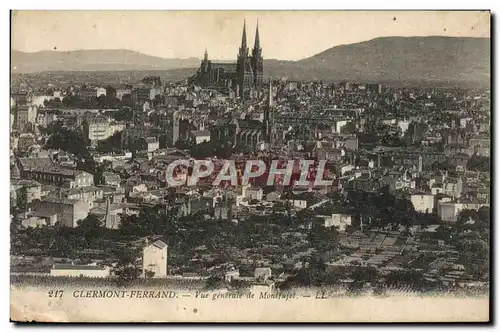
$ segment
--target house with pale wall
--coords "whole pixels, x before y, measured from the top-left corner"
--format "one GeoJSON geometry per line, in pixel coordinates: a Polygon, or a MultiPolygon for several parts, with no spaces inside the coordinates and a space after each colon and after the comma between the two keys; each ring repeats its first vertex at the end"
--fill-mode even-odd
{"type": "Polygon", "coordinates": [[[160,240],[158,240],[146,246],[143,250],[143,275],[145,276],[147,271],[154,273],[153,277],[158,278],[166,277],[167,275],[168,246],[167,244],[160,240]]]}

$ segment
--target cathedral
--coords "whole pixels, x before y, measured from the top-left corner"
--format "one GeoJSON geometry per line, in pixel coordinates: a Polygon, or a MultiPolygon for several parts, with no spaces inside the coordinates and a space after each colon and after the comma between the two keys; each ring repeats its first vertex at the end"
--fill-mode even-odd
{"type": "Polygon", "coordinates": [[[257,24],[254,46],[250,55],[247,44],[246,31],[246,25],[244,22],[241,45],[238,52],[237,61],[234,63],[219,63],[213,62],[208,59],[208,52],[205,50],[204,58],[196,74],[190,78],[190,83],[198,85],[203,87],[216,89],[223,92],[232,91],[239,97],[243,99],[247,98],[261,89],[263,76],[263,63],[262,50],[260,46],[258,23],[257,24]]]}

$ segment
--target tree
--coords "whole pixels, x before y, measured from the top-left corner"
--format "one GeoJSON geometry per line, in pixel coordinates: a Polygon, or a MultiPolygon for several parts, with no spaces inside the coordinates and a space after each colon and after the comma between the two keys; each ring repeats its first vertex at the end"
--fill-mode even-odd
{"type": "Polygon", "coordinates": [[[98,144],[97,151],[102,152],[108,153],[111,152],[120,152],[122,151],[121,147],[122,139],[122,132],[120,131],[121,132],[116,132],[111,136],[107,138],[104,140],[99,141],[98,144]]]}
{"type": "Polygon", "coordinates": [[[119,285],[127,285],[138,279],[141,273],[141,270],[135,266],[133,256],[130,255],[130,253],[122,253],[114,270],[115,275],[118,277],[117,281],[119,285]]]}
{"type": "Polygon", "coordinates": [[[45,108],[53,108],[58,109],[63,107],[64,106],[60,99],[61,98],[56,97],[56,98],[49,100],[45,99],[43,103],[45,108]]]}
{"type": "Polygon", "coordinates": [[[226,142],[213,140],[213,141],[206,142],[206,141],[196,145],[192,145],[190,149],[190,155],[195,158],[202,159],[210,157],[216,156],[220,158],[228,158],[232,155],[233,151],[232,147],[228,144],[226,142]]]}
{"type": "Polygon", "coordinates": [[[209,290],[213,290],[221,287],[222,285],[223,287],[223,282],[221,278],[216,276],[209,276],[211,277],[207,278],[205,288],[209,290]]]}
{"type": "Polygon", "coordinates": [[[315,222],[314,221],[312,227],[308,235],[308,241],[318,252],[323,253],[327,251],[334,250],[338,247],[338,231],[336,227],[331,227],[327,228],[320,224],[315,222]]]}
{"type": "Polygon", "coordinates": [[[485,207],[481,207],[478,211],[466,209],[461,211],[458,217],[457,226],[459,230],[469,230],[473,229],[485,232],[490,230],[490,211],[489,207],[485,207]]]}
{"type": "Polygon", "coordinates": [[[96,168],[97,168],[97,164],[92,156],[88,153],[87,154],[87,155],[80,158],[77,162],[76,168],[79,170],[87,172],[92,174],[96,174],[97,173],[96,168]]]}
{"type": "Polygon", "coordinates": [[[479,221],[480,221],[485,229],[489,229],[490,227],[491,211],[489,207],[487,206],[483,206],[477,211],[479,221]]]}
{"type": "Polygon", "coordinates": [[[105,233],[105,229],[103,223],[104,222],[95,215],[89,214],[86,218],[78,222],[78,229],[82,234],[87,246],[92,242],[96,242],[103,238],[105,233]]]}
{"type": "Polygon", "coordinates": [[[107,101],[106,95],[102,95],[102,94],[97,97],[96,102],[98,108],[106,108],[107,104],[108,104],[107,101]]]}
{"type": "Polygon", "coordinates": [[[92,106],[87,100],[85,100],[78,96],[74,95],[70,95],[63,98],[62,102],[66,107],[71,108],[75,108],[86,109],[92,106]]]}
{"type": "Polygon", "coordinates": [[[132,107],[133,105],[133,100],[131,95],[129,94],[125,94],[127,95],[123,95],[121,100],[121,104],[124,106],[132,107]]]}
{"type": "Polygon", "coordinates": [[[88,232],[94,232],[102,230],[103,226],[102,222],[97,216],[93,214],[89,214],[86,218],[83,219],[78,222],[78,227],[82,230],[88,232]]]}
{"type": "Polygon", "coordinates": [[[306,263],[306,267],[298,271],[296,278],[299,285],[306,285],[308,286],[313,285],[318,286],[322,285],[325,281],[327,277],[326,272],[326,265],[323,259],[320,255],[313,254],[306,263]]]}
{"type": "Polygon", "coordinates": [[[408,227],[412,225],[415,217],[415,212],[413,204],[407,199],[397,199],[394,207],[394,211],[393,220],[398,224],[403,226],[408,227]]]}
{"type": "Polygon", "coordinates": [[[183,140],[179,139],[175,144],[175,148],[179,149],[180,150],[188,150],[192,148],[192,143],[185,140],[183,140]]]}
{"type": "Polygon", "coordinates": [[[490,169],[491,161],[490,157],[485,157],[475,154],[470,157],[467,163],[467,169],[469,170],[483,172],[490,172],[490,169]]]}
{"type": "Polygon", "coordinates": [[[83,132],[79,130],[72,130],[65,127],[59,122],[57,122],[52,124],[46,129],[50,136],[47,142],[47,148],[62,150],[76,155],[81,158],[90,156],[87,147],[89,142],[84,136],[83,132]]]}
{"type": "Polygon", "coordinates": [[[356,132],[356,126],[354,122],[350,121],[349,121],[341,128],[340,132],[343,134],[355,134],[356,132]]]}
{"type": "Polygon", "coordinates": [[[352,279],[356,282],[366,283],[367,282],[371,282],[375,281],[378,276],[377,268],[373,267],[360,267],[358,268],[357,268],[351,273],[350,278],[352,279]]]}
{"type": "Polygon", "coordinates": [[[469,228],[467,229],[474,228],[474,224],[479,220],[477,211],[473,210],[465,209],[460,212],[458,217],[457,224],[458,228],[463,230],[464,229],[469,228]],[[470,224],[469,221],[473,221],[470,224]]]}
{"type": "Polygon", "coordinates": [[[376,268],[372,267],[357,267],[350,275],[350,277],[353,281],[349,287],[349,291],[356,293],[362,290],[363,286],[367,283],[376,281],[378,274],[376,268]]]}
{"type": "Polygon", "coordinates": [[[126,121],[130,122],[133,121],[133,117],[134,113],[131,107],[123,107],[117,111],[111,112],[111,115],[115,121],[126,121]]]}
{"type": "Polygon", "coordinates": [[[171,146],[171,138],[169,137],[170,135],[165,134],[161,134],[159,137],[159,147],[160,149],[164,149],[168,146],[171,146]]]}

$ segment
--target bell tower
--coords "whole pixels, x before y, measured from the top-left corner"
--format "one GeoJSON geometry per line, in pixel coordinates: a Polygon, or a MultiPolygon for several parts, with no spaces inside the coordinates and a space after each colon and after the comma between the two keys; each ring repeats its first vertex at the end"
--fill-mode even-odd
{"type": "Polygon", "coordinates": [[[237,79],[237,83],[239,90],[239,95],[242,100],[245,96],[245,92],[249,90],[253,84],[252,66],[249,55],[249,50],[247,45],[246,30],[246,21],[244,21],[242,40],[238,55],[237,62],[236,71],[237,79]]]}
{"type": "Polygon", "coordinates": [[[258,21],[257,22],[256,33],[255,38],[254,47],[252,51],[252,63],[254,78],[254,87],[259,89],[262,85],[263,71],[263,64],[262,49],[260,45],[260,41],[258,21]]]}

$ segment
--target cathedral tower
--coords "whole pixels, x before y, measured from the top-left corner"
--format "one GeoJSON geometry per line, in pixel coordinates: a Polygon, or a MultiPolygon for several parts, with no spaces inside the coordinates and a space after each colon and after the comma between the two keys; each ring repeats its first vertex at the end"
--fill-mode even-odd
{"type": "Polygon", "coordinates": [[[254,78],[254,87],[258,89],[262,86],[263,67],[263,63],[262,50],[260,44],[258,21],[257,22],[256,33],[255,38],[254,47],[252,51],[252,63],[254,78]]]}
{"type": "Polygon", "coordinates": [[[244,99],[250,97],[260,97],[263,85],[263,60],[258,23],[257,23],[255,39],[251,55],[249,52],[249,48],[247,43],[246,22],[244,22],[241,43],[237,55],[236,62],[229,63],[216,62],[209,60],[206,48],[205,53],[197,72],[189,78],[189,85],[193,84],[205,87],[214,88],[227,93],[234,91],[239,98],[244,99]]]}
{"type": "Polygon", "coordinates": [[[237,83],[239,90],[239,96],[243,99],[247,93],[246,92],[250,90],[253,85],[253,75],[251,59],[249,56],[249,50],[247,45],[246,30],[246,22],[244,22],[242,38],[241,46],[240,46],[237,60],[236,73],[237,79],[237,83]]]}

